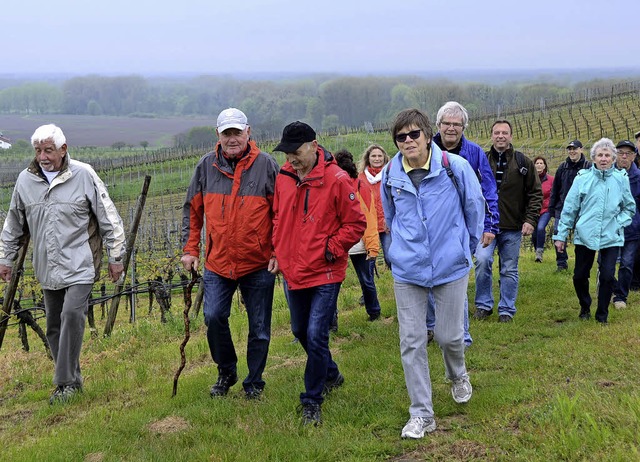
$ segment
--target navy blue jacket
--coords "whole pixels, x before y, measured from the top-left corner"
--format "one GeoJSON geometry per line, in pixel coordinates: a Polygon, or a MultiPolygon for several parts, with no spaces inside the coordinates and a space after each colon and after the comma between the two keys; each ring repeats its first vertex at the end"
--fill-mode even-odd
{"type": "Polygon", "coordinates": [[[627,172],[629,177],[630,189],[636,203],[636,212],[632,219],[632,223],[624,229],[625,241],[631,241],[640,239],[640,170],[635,163],[632,163],[630,168],[627,172]]]}
{"type": "MultiPolygon", "coordinates": [[[[479,179],[483,196],[486,202],[487,208],[485,211],[484,228],[484,232],[498,234],[499,230],[499,216],[498,197],[496,181],[484,150],[477,144],[468,140],[463,135],[457,148],[453,149],[451,152],[458,154],[469,162],[479,179]]],[[[440,133],[437,133],[432,140],[443,150],[447,151],[443,146],[440,133]]]]}

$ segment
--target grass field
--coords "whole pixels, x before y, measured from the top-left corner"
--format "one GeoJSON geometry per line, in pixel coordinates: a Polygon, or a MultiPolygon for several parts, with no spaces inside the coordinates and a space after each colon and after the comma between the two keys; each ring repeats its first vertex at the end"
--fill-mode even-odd
{"type": "MultiPolygon", "coordinates": [[[[217,374],[210,358],[201,313],[192,324],[192,337],[187,346],[187,366],[180,379],[177,397],[171,398],[172,379],[179,362],[179,345],[183,337],[180,297],[175,295],[168,324],[160,324],[157,309],[150,315],[140,312],[137,323],[129,324],[123,307],[111,338],[86,338],[82,358],[85,393],[65,406],[49,406],[52,365],[31,333],[32,352],[21,351],[15,326],[9,329],[0,357],[0,461],[370,461],[381,460],[404,461],[432,460],[441,461],[640,461],[640,363],[636,360],[640,349],[640,293],[632,292],[627,310],[612,310],[608,325],[578,321],[578,306],[569,273],[556,273],[552,250],[547,250],[543,264],[534,264],[531,250],[522,250],[518,312],[511,324],[498,324],[496,315],[485,321],[470,321],[474,343],[467,351],[467,361],[475,395],[466,406],[453,403],[437,344],[428,347],[438,430],[419,441],[400,440],[400,431],[408,416],[408,400],[399,356],[398,331],[390,272],[382,270],[378,283],[383,319],[371,324],[357,301],[360,295],[356,278],[350,269],[340,296],[340,327],[331,340],[332,352],[346,379],[344,386],[332,393],[323,406],[324,425],[318,428],[302,428],[297,408],[306,354],[291,340],[288,311],[279,285],[276,290],[270,355],[265,374],[267,385],[262,402],[245,401],[239,384],[223,399],[210,399],[208,391],[217,374]]],[[[238,372],[245,375],[246,316],[237,302],[230,317],[240,359],[238,372]]],[[[468,294],[473,301],[472,281],[468,294]]]]}

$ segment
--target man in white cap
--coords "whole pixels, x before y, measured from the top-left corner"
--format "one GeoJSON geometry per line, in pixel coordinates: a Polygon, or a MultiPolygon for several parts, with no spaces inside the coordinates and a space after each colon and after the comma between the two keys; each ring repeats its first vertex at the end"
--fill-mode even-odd
{"type": "Polygon", "coordinates": [[[204,155],[197,165],[189,187],[183,209],[182,243],[183,249],[182,264],[187,271],[199,269],[201,231],[206,220],[204,279],[205,294],[203,311],[207,328],[207,338],[213,360],[218,365],[218,380],[209,390],[212,397],[225,396],[237,380],[237,358],[229,326],[229,319],[233,295],[239,286],[245,304],[249,323],[247,354],[248,376],[242,381],[246,399],[261,399],[265,384],[262,375],[266,364],[269,347],[273,293],[277,265],[272,249],[273,196],[278,164],[272,156],[260,150],[250,138],[251,130],[245,114],[236,108],[227,108],[218,115],[216,133],[219,138],[214,150],[204,155]]]}

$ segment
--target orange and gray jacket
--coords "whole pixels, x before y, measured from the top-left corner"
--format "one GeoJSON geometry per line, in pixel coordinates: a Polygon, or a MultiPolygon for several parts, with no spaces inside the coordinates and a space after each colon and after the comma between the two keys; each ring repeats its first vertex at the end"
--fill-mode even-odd
{"type": "Polygon", "coordinates": [[[189,187],[183,209],[182,235],[183,253],[200,257],[201,232],[206,223],[204,235],[205,243],[205,268],[225,278],[236,279],[255,271],[267,268],[272,251],[273,196],[276,176],[280,167],[271,155],[260,151],[255,142],[250,141],[247,151],[233,168],[222,152],[221,144],[217,144],[214,150],[203,156],[197,165],[189,187]]]}
{"type": "Polygon", "coordinates": [[[122,221],[103,183],[90,165],[71,159],[67,152],[60,171],[50,184],[35,159],[18,177],[7,216],[0,237],[0,264],[11,266],[17,256],[23,237],[30,233],[33,251],[33,266],[38,280],[44,289],[57,290],[76,284],[91,284],[98,279],[102,252],[102,242],[106,245],[110,263],[121,263],[125,253],[125,234],[122,221]]]}

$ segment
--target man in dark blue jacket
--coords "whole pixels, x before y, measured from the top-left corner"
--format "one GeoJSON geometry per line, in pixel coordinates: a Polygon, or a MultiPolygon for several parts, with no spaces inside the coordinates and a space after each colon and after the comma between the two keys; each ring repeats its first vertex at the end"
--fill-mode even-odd
{"type": "MultiPolygon", "coordinates": [[[[484,150],[478,145],[465,138],[463,133],[468,124],[469,117],[465,108],[457,102],[451,101],[444,104],[439,110],[436,117],[436,124],[439,130],[433,140],[442,150],[459,155],[468,161],[480,181],[483,196],[486,202],[486,206],[483,233],[481,243],[482,247],[488,246],[494,239],[498,231],[499,218],[497,189],[496,182],[484,150]]],[[[430,296],[427,315],[427,324],[429,340],[433,338],[436,314],[432,297],[430,296]]],[[[468,309],[465,309],[464,318],[464,341],[466,346],[471,346],[472,340],[469,331],[468,309]]]]}
{"type": "MultiPolygon", "coordinates": [[[[556,172],[553,182],[548,209],[551,216],[555,216],[554,225],[554,235],[557,231],[557,229],[566,196],[579,170],[591,167],[591,162],[587,161],[583,153],[583,144],[578,140],[574,140],[567,145],[566,150],[568,156],[565,161],[561,163],[556,172]]],[[[565,248],[561,253],[556,250],[556,262],[558,271],[564,271],[568,269],[568,255],[565,248]]]]}
{"type": "Polygon", "coordinates": [[[621,250],[619,267],[618,272],[618,279],[614,286],[613,297],[614,307],[618,309],[624,309],[627,305],[626,303],[631,284],[634,267],[635,255],[640,242],[640,170],[635,163],[636,153],[635,146],[631,141],[623,140],[618,143],[616,147],[618,151],[616,162],[617,168],[626,170],[629,178],[631,192],[636,202],[636,211],[631,224],[624,229],[625,239],[624,245],[621,250]]]}

